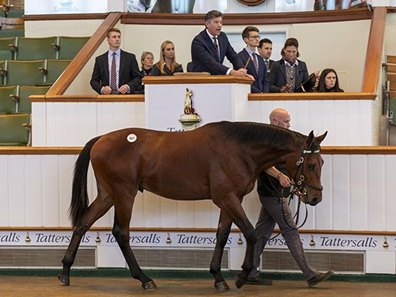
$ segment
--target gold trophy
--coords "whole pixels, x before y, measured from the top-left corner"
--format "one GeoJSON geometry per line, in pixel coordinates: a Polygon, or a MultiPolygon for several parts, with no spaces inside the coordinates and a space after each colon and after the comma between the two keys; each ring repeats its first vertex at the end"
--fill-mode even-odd
{"type": "Polygon", "coordinates": [[[193,130],[193,129],[197,128],[198,124],[201,120],[200,117],[195,111],[193,107],[192,97],[193,95],[192,91],[187,88],[186,89],[184,104],[184,114],[181,115],[179,119],[182,125],[182,129],[185,131],[193,130]]]}

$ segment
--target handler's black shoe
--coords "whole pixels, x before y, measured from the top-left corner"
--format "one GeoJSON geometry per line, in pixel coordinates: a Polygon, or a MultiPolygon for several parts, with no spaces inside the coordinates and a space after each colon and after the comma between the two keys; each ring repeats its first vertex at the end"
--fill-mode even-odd
{"type": "Polygon", "coordinates": [[[329,278],[335,272],[331,271],[329,271],[325,273],[320,273],[315,276],[314,277],[307,280],[308,286],[311,287],[312,287],[325,280],[329,278]]]}
{"type": "Polygon", "coordinates": [[[272,285],[272,280],[268,279],[259,279],[255,277],[248,277],[246,283],[246,284],[255,285],[263,285],[261,286],[268,285],[272,285]]]}

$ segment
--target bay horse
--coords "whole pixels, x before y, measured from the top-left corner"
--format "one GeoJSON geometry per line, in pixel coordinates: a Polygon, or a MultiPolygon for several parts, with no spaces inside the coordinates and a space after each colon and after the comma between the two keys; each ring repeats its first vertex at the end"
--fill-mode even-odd
{"type": "Polygon", "coordinates": [[[276,164],[284,162],[289,175],[295,179],[301,202],[315,205],[322,200],[321,171],[323,163],[320,153],[320,144],[328,132],[315,138],[312,130],[308,136],[287,129],[265,124],[249,122],[228,122],[224,121],[207,124],[192,131],[180,132],[171,132],[157,131],[140,128],[131,128],[119,130],[91,139],[82,150],[77,159],[74,172],[70,213],[74,230],[70,243],[62,261],[63,269],[59,279],[63,285],[70,285],[70,271],[82,237],[98,219],[114,206],[115,214],[112,232],[129,267],[132,277],[140,281],[144,289],[155,289],[157,284],[140,269],[129,243],[129,226],[135,197],[138,191],[146,190],[166,198],[178,200],[196,200],[211,199],[221,209],[216,236],[216,242],[210,268],[215,280],[214,286],[218,290],[229,290],[229,286],[223,278],[220,267],[222,255],[233,221],[244,235],[247,245],[242,271],[237,276],[236,285],[239,289],[246,282],[247,276],[253,266],[253,257],[256,234],[241,205],[243,197],[253,189],[258,176],[262,171],[276,164]],[[90,160],[95,175],[98,193],[96,199],[88,206],[89,202],[87,192],[87,173],[90,160]]]}

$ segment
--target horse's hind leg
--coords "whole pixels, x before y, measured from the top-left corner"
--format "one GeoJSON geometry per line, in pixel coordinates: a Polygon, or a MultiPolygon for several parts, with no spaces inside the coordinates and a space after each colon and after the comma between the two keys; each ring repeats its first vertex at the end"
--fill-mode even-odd
{"type": "Polygon", "coordinates": [[[134,200],[134,197],[126,196],[128,198],[122,200],[122,203],[115,205],[115,213],[114,224],[112,232],[120,248],[129,267],[132,277],[141,281],[143,289],[153,289],[157,288],[157,287],[153,280],[145,275],[139,266],[131,248],[129,242],[130,238],[129,233],[129,225],[131,217],[134,200]]]}
{"type": "Polygon", "coordinates": [[[109,196],[102,198],[98,195],[97,199],[88,207],[87,212],[83,216],[80,222],[80,224],[75,227],[72,237],[66,252],[62,261],[63,265],[63,269],[61,275],[57,276],[64,286],[68,286],[70,283],[70,271],[71,267],[74,262],[77,251],[81,241],[83,235],[89,230],[93,223],[105,214],[110,208],[113,204],[109,196]]]}
{"type": "Polygon", "coordinates": [[[218,227],[216,235],[216,243],[210,266],[210,271],[213,275],[215,279],[214,285],[217,290],[222,291],[229,290],[229,286],[224,279],[221,270],[221,262],[225,246],[227,242],[229,235],[232,223],[231,219],[221,210],[220,214],[218,227]]]}

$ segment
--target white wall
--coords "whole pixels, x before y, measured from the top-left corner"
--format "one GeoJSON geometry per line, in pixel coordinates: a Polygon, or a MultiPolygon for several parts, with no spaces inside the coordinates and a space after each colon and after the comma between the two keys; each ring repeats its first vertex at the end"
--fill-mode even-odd
{"type": "MultiPolygon", "coordinates": [[[[308,206],[309,216],[304,229],[344,230],[357,231],[394,231],[396,227],[396,202],[394,195],[396,188],[393,172],[396,167],[396,155],[327,155],[323,155],[325,163],[322,171],[323,201],[315,207],[308,206]]],[[[76,155],[0,155],[0,206],[0,226],[5,227],[68,227],[70,223],[67,215],[71,194],[71,179],[76,155]]],[[[210,201],[182,202],[161,199],[147,191],[138,195],[133,212],[132,226],[145,227],[196,228],[217,227],[218,209],[210,201]]],[[[248,217],[254,222],[257,218],[260,207],[257,195],[254,189],[243,202],[248,217]]],[[[96,184],[91,173],[88,187],[91,200],[95,197],[96,184]]],[[[112,227],[112,214],[106,216],[95,225],[112,227]]]]}
{"type": "Polygon", "coordinates": [[[387,15],[387,19],[385,35],[385,42],[384,51],[385,55],[396,55],[396,39],[393,37],[396,36],[396,13],[392,13],[387,15]]]}

